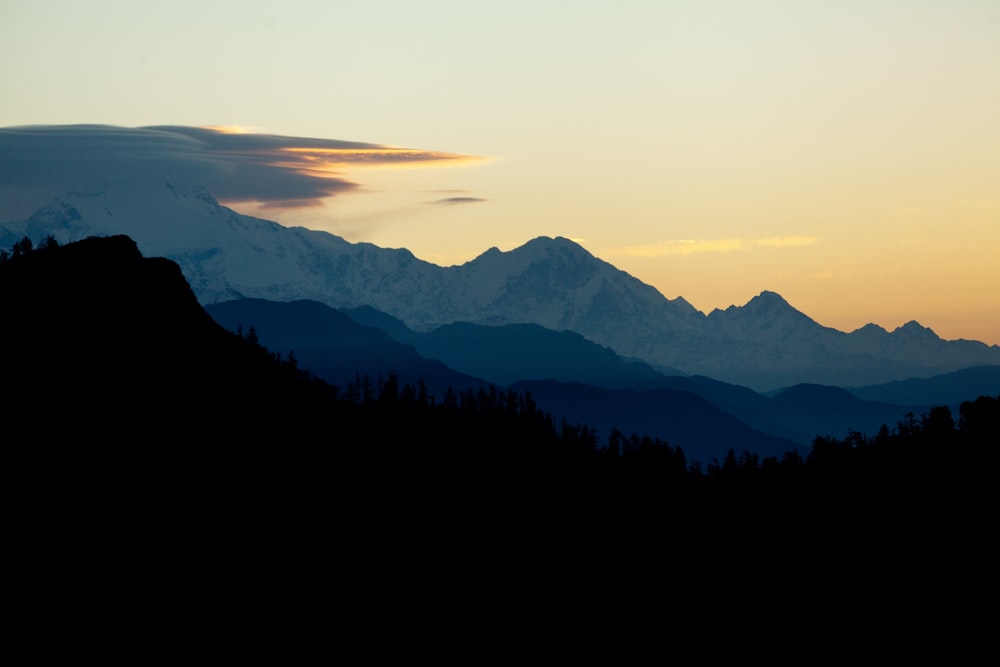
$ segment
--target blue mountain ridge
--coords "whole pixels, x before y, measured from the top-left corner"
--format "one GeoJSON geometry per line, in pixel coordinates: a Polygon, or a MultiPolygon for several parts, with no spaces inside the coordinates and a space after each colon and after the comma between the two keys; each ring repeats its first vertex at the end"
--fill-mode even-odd
{"type": "Polygon", "coordinates": [[[493,385],[531,391],[542,407],[558,418],[593,426],[603,438],[614,428],[626,434],[650,435],[684,448],[690,457],[705,461],[732,449],[772,453],[809,445],[817,435],[842,436],[851,431],[874,433],[883,423],[892,427],[908,412],[920,413],[922,408],[860,400],[840,388],[800,385],[769,398],[749,389],[700,376],[665,376],[644,365],[620,360],[611,351],[570,332],[556,332],[535,326],[449,325],[428,333],[414,332],[393,317],[367,307],[343,314],[313,301],[279,303],[253,299],[214,304],[205,309],[230,330],[254,326],[262,342],[273,350],[293,350],[300,364],[337,385],[353,380],[358,374],[376,376],[396,372],[404,382],[414,383],[423,378],[438,395],[449,383],[456,389],[493,385]],[[369,323],[377,322],[393,331],[392,337],[369,323]],[[350,314],[359,316],[365,324],[350,321],[350,314]],[[324,357],[336,356],[335,364],[324,357]],[[431,369],[436,375],[424,377],[431,369]]]}

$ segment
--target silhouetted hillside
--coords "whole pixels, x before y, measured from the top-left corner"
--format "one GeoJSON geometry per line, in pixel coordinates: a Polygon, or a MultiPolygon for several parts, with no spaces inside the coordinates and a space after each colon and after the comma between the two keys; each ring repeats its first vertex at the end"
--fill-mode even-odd
{"type": "Polygon", "coordinates": [[[773,413],[779,415],[783,424],[791,429],[808,434],[811,440],[817,436],[838,436],[850,430],[874,434],[882,424],[893,424],[907,413],[907,407],[875,401],[862,401],[843,388],[806,384],[802,384],[783,390],[771,399],[771,409],[773,413]]]}
{"type": "Polygon", "coordinates": [[[956,405],[983,395],[992,395],[1000,391],[1000,365],[985,365],[972,367],[951,373],[939,375],[928,378],[914,378],[877,385],[846,388],[854,395],[861,399],[884,401],[927,408],[938,405],[956,405]]]}
{"type": "Polygon", "coordinates": [[[627,363],[610,349],[591,342],[571,331],[556,332],[534,324],[512,324],[500,326],[485,326],[462,322],[441,326],[425,334],[413,343],[424,356],[442,360],[449,365],[505,386],[511,385],[518,381],[556,379],[616,389],[655,383],[661,376],[647,364],[639,362],[627,363]]]}
{"type": "Polygon", "coordinates": [[[756,431],[735,417],[721,410],[697,394],[686,390],[660,389],[641,391],[604,389],[577,383],[564,383],[553,381],[525,381],[511,385],[515,390],[529,393],[552,414],[564,417],[572,423],[584,423],[596,430],[602,443],[614,429],[627,434],[634,433],[660,438],[674,446],[682,448],[689,462],[697,461],[707,465],[714,458],[722,460],[730,449],[740,452],[747,450],[761,457],[780,457],[783,453],[797,448],[795,442],[756,431]]]}
{"type": "MultiPolygon", "coordinates": [[[[667,553],[691,544],[693,528],[740,548],[762,539],[799,546],[803,536],[840,546],[910,545],[947,535],[950,544],[983,546],[962,531],[994,505],[999,395],[962,403],[957,419],[946,406],[886,426],[873,435],[855,432],[816,439],[810,455],[753,453],[752,431],[692,394],[670,391],[618,394],[634,402],[635,423],[614,424],[606,439],[586,425],[554,422],[529,393],[491,388],[447,392],[439,402],[391,373],[381,382],[366,378],[336,389],[255,343],[255,331],[239,335],[224,330],[198,305],[175,263],[142,257],[128,238],[116,237],[32,249],[23,245],[0,257],[0,298],[6,319],[0,332],[8,448],[20,495],[73,529],[93,531],[93,517],[114,517],[113,528],[184,519],[184,530],[211,536],[221,525],[255,530],[262,520],[296,531],[316,531],[325,512],[349,506],[337,529],[354,541],[400,534],[468,543],[469,530],[494,543],[498,535],[549,539],[553,530],[634,540],[639,533],[652,537],[648,545],[667,553]],[[681,430],[715,429],[733,440],[730,452],[705,466],[692,466],[678,446],[642,432],[643,417],[667,405],[676,406],[673,418],[681,430]]],[[[790,410],[854,399],[842,391],[804,387],[783,397],[790,410]]],[[[599,417],[608,393],[581,386],[574,404],[583,417],[599,417]]]]}
{"type": "MultiPolygon", "coordinates": [[[[316,301],[276,302],[259,299],[243,299],[205,306],[207,311],[230,331],[253,325],[262,343],[272,349],[293,350],[300,363],[327,381],[342,384],[359,373],[377,379],[394,370],[402,383],[422,381],[439,399],[449,386],[456,391],[490,386],[486,381],[532,394],[542,410],[551,413],[556,421],[585,424],[595,429],[602,442],[614,429],[656,437],[684,450],[689,461],[710,462],[713,457],[724,458],[728,449],[749,450],[761,456],[778,455],[797,446],[807,447],[816,433],[811,431],[794,442],[773,432],[759,432],[747,427],[748,418],[766,424],[771,401],[749,390],[737,387],[760,401],[736,406],[740,411],[724,414],[690,392],[701,394],[695,378],[667,378],[642,362],[626,362],[609,349],[590,342],[571,331],[555,332],[533,324],[488,326],[465,323],[446,325],[427,333],[413,332],[393,318],[368,308],[342,313],[316,301]],[[364,327],[351,321],[356,316],[373,324],[364,327]],[[391,339],[381,327],[392,330],[391,339]]],[[[839,428],[824,433],[841,433],[839,428]]]]}
{"type": "Polygon", "coordinates": [[[422,381],[432,394],[440,398],[450,388],[457,390],[489,387],[488,382],[453,370],[442,363],[420,356],[412,345],[402,343],[375,327],[360,325],[347,315],[316,301],[277,302],[261,299],[241,299],[204,306],[212,318],[228,330],[235,332],[253,327],[262,344],[272,350],[293,353],[300,365],[332,384],[343,386],[357,377],[369,376],[374,380],[396,374],[401,384],[416,384],[422,381]]]}
{"type": "Polygon", "coordinates": [[[300,380],[299,374],[221,327],[202,309],[174,261],[142,257],[133,241],[123,236],[88,239],[65,246],[39,249],[0,263],[0,297],[5,313],[1,344],[7,355],[3,376],[11,412],[43,428],[48,436],[80,439],[93,436],[103,443],[165,443],[183,447],[194,441],[221,438],[228,444],[249,436],[256,440],[308,433],[306,416],[315,402],[325,400],[322,387],[300,380]]]}

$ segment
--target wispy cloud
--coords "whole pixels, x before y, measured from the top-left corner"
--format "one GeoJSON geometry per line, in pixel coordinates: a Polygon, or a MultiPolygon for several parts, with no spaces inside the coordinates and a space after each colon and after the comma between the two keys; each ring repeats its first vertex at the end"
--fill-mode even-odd
{"type": "Polygon", "coordinates": [[[346,177],[344,172],[362,167],[407,167],[467,163],[479,158],[451,153],[338,140],[263,134],[247,128],[168,126],[130,128],[96,125],[32,126],[0,128],[0,186],[11,189],[58,190],[84,186],[93,181],[147,178],[174,180],[202,185],[223,202],[258,202],[262,207],[283,208],[321,205],[323,199],[356,189],[360,185],[346,177]]]}
{"type": "Polygon", "coordinates": [[[817,237],[801,236],[789,236],[752,239],[738,238],[703,239],[678,239],[656,244],[625,246],[605,251],[605,254],[616,256],[643,257],[652,258],[671,255],[686,255],[702,253],[720,253],[751,250],[758,248],[786,248],[807,246],[819,241],[817,237]]]}
{"type": "Polygon", "coordinates": [[[463,197],[450,197],[427,202],[427,204],[448,206],[464,204],[481,203],[489,200],[482,198],[462,196],[463,197]]]}

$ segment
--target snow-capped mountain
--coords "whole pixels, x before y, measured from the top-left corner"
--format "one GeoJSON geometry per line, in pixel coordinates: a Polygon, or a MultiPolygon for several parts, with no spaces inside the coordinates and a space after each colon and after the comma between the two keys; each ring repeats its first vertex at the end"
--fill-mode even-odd
{"type": "Polygon", "coordinates": [[[706,317],[708,336],[688,342],[682,353],[699,360],[699,373],[756,388],[788,386],[804,382],[849,386],[855,377],[905,378],[923,377],[976,365],[975,359],[982,359],[985,364],[1000,364],[1000,347],[967,340],[943,341],[929,328],[910,322],[890,333],[872,323],[850,334],[822,326],[790,305],[778,294],[765,291],[742,307],[732,306],[724,310],[715,310],[706,317]],[[802,373],[806,368],[814,379],[807,381],[802,373]]]}
{"type": "Polygon", "coordinates": [[[152,187],[116,182],[89,191],[67,193],[20,224],[8,224],[6,237],[0,239],[7,247],[24,235],[36,239],[51,232],[61,243],[96,235],[125,233],[134,238],[145,256],[164,256],[178,262],[203,304],[241,297],[281,300],[313,299],[341,309],[369,305],[397,317],[417,331],[459,321],[488,324],[536,323],[555,330],[569,329],[613,347],[641,350],[696,330],[704,316],[682,299],[670,301],[650,286],[600,260],[570,240],[539,238],[507,253],[494,248],[464,265],[445,268],[417,259],[406,249],[386,249],[364,243],[350,243],[332,234],[300,228],[286,228],[269,221],[241,215],[219,204],[203,188],[186,188],[167,182],[152,187]]]}
{"type": "Polygon", "coordinates": [[[218,203],[204,188],[173,182],[118,181],[67,193],[39,209],[27,219],[0,225],[0,247],[8,248],[26,234],[33,241],[52,233],[61,244],[94,235],[128,234],[145,256],[163,256],[177,261],[202,304],[247,297],[286,301],[309,298],[342,309],[368,305],[394,316],[418,332],[459,321],[481,324],[534,323],[557,331],[571,330],[624,356],[761,389],[808,382],[855,386],[947,372],[978,364],[1000,364],[1000,347],[969,341],[945,341],[913,322],[890,334],[872,324],[851,334],[820,326],[772,292],[764,292],[744,306],[714,311],[706,317],[681,298],[669,300],[654,288],[604,262],[568,239],[540,237],[506,253],[493,247],[463,266],[442,267],[421,260],[405,249],[387,249],[364,243],[351,243],[330,233],[282,226],[273,222],[241,215],[218,203]]]}
{"type": "Polygon", "coordinates": [[[367,304],[362,296],[366,289],[379,293],[385,301],[408,301],[432,289],[443,268],[415,259],[408,250],[386,250],[369,244],[352,244],[331,234],[299,228],[286,228],[276,223],[239,214],[219,204],[204,188],[183,186],[175,183],[143,184],[115,182],[85,191],[69,192],[42,208],[21,224],[6,224],[7,234],[0,233],[0,241],[6,246],[25,235],[35,240],[50,232],[61,244],[94,235],[127,234],[133,238],[145,256],[163,256],[178,262],[202,304],[242,297],[288,300],[310,298],[337,306],[367,304]]]}

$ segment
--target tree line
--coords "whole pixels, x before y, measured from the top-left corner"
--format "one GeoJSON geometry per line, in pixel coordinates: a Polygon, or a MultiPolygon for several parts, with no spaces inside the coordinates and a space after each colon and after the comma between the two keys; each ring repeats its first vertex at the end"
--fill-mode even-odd
{"type": "MultiPolygon", "coordinates": [[[[888,488],[967,488],[993,468],[981,463],[995,456],[995,442],[1000,441],[999,397],[984,396],[962,404],[956,417],[942,405],[919,417],[911,415],[870,435],[856,432],[816,437],[808,454],[792,450],[779,457],[761,457],[735,443],[723,460],[702,461],[662,439],[616,429],[602,438],[588,425],[556,420],[537,405],[531,394],[501,388],[450,390],[438,399],[422,383],[402,384],[396,375],[374,378],[361,375],[337,387],[300,368],[292,349],[283,356],[262,346],[253,327],[233,334],[216,325],[188,294],[165,319],[163,305],[145,303],[143,280],[167,280],[157,271],[111,277],[99,289],[85,288],[86,267],[107,268],[116,250],[88,250],[60,260],[60,246],[51,235],[35,245],[26,237],[1,255],[0,287],[9,308],[22,307],[26,315],[11,311],[4,334],[8,343],[21,350],[7,364],[7,381],[22,413],[50,410],[69,416],[62,427],[70,434],[88,424],[128,439],[135,430],[105,417],[106,404],[142,423],[156,423],[167,438],[198,428],[219,438],[253,438],[259,442],[241,444],[242,452],[263,450],[281,458],[293,449],[322,468],[329,461],[407,486],[418,478],[479,488],[518,480],[557,487],[565,485],[627,496],[710,492],[758,495],[792,491],[810,497],[866,496],[888,488]],[[72,268],[38,292],[39,276],[55,276],[72,262],[72,268]],[[225,396],[228,406],[214,415],[205,406],[225,396]],[[106,383],[100,394],[88,389],[97,378],[106,383]],[[49,301],[72,287],[80,292],[49,301]],[[15,267],[37,257],[36,267],[15,267]],[[125,289],[121,295],[108,297],[108,289],[125,289]],[[124,301],[101,305],[110,298],[124,301]]],[[[128,261],[114,271],[133,271],[128,261]]]]}

